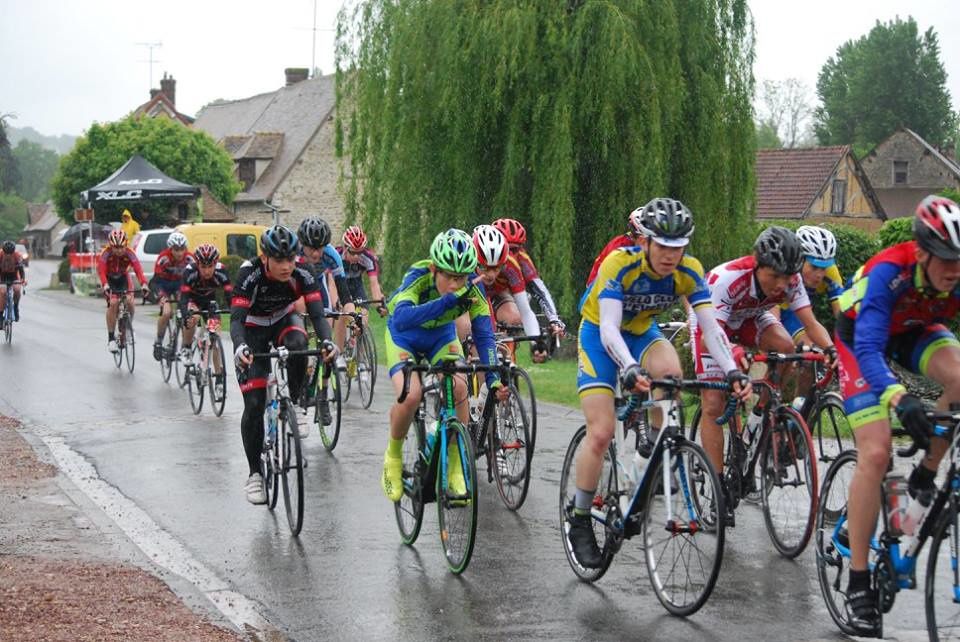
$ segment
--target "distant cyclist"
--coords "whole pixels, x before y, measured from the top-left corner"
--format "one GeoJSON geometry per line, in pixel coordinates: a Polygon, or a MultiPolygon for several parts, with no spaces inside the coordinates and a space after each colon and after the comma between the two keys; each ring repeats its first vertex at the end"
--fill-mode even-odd
{"type": "MultiPolygon", "coordinates": [[[[364,300],[369,299],[363,283],[363,276],[367,275],[373,300],[382,300],[384,297],[379,280],[379,258],[368,246],[367,236],[359,226],[354,225],[347,228],[344,232],[342,238],[342,245],[336,248],[341,256],[346,274],[350,300],[364,300]]],[[[379,315],[385,316],[387,312],[385,302],[381,302],[377,308],[379,315]]]]}
{"type": "Polygon", "coordinates": [[[108,351],[115,353],[119,350],[114,336],[119,309],[119,297],[126,297],[127,306],[132,317],[135,309],[135,304],[129,272],[132,268],[140,284],[142,296],[146,296],[149,288],[140,263],[133,250],[128,247],[128,239],[122,229],[114,229],[109,233],[107,245],[100,254],[98,261],[98,274],[103,293],[108,303],[106,318],[108,334],[108,351]]]}
{"type": "MultiPolygon", "coordinates": [[[[838,301],[844,290],[842,277],[836,264],[837,243],[834,234],[825,228],[814,226],[801,226],[796,231],[796,236],[801,245],[804,261],[800,274],[804,286],[811,301],[817,295],[826,295],[830,303],[832,314],[836,315],[839,311],[838,301]]],[[[781,322],[796,344],[810,344],[803,325],[790,309],[788,303],[783,303],[779,308],[781,322]]]]}
{"type": "Polygon", "coordinates": [[[627,232],[615,237],[604,247],[596,258],[593,264],[586,283],[589,289],[596,276],[603,261],[612,251],[621,247],[628,247],[640,245],[643,235],[640,225],[642,213],[642,208],[637,208],[630,213],[627,218],[627,232]]]}
{"type": "MultiPolygon", "coordinates": [[[[184,321],[183,330],[183,344],[186,348],[192,345],[197,321],[201,319],[199,312],[217,308],[216,294],[219,290],[223,292],[225,301],[229,301],[233,288],[226,269],[219,261],[220,256],[219,251],[214,245],[206,243],[198,246],[193,254],[195,261],[184,269],[180,291],[179,312],[184,321]]],[[[218,367],[220,362],[216,359],[212,362],[218,367]]]]}
{"type": "Polygon", "coordinates": [[[16,244],[12,241],[8,240],[3,242],[0,254],[0,319],[3,315],[6,305],[7,289],[12,287],[14,294],[14,320],[19,322],[19,305],[22,289],[26,284],[25,270],[23,257],[16,250],[16,244]]]}
{"type": "MultiPolygon", "coordinates": [[[[184,270],[194,262],[194,257],[187,251],[187,239],[185,235],[179,232],[172,232],[167,239],[167,248],[160,253],[155,264],[154,277],[154,284],[159,297],[159,303],[160,311],[157,326],[157,336],[153,348],[153,355],[156,360],[161,360],[163,336],[169,320],[173,313],[174,305],[181,287],[181,283],[184,270]]],[[[181,355],[183,359],[189,359],[190,352],[188,343],[184,343],[181,355]]]]}

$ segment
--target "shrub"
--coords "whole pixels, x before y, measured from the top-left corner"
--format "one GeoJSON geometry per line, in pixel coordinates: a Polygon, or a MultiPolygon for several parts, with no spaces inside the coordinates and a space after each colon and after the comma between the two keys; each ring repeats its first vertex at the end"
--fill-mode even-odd
{"type": "Polygon", "coordinates": [[[904,217],[887,220],[880,229],[878,235],[880,246],[884,248],[904,242],[909,241],[913,239],[912,228],[913,217],[904,217]]]}
{"type": "Polygon", "coordinates": [[[242,257],[234,255],[223,255],[220,260],[229,275],[231,283],[235,282],[239,269],[244,261],[242,257]]]}
{"type": "Polygon", "coordinates": [[[67,258],[62,260],[59,264],[58,269],[58,279],[60,283],[65,284],[69,284],[71,281],[71,272],[69,258],[67,258]]]}

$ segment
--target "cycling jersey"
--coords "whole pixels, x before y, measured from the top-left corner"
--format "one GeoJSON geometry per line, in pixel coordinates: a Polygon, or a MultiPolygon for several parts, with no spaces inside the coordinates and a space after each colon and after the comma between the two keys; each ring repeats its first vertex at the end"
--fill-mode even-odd
{"type": "Polygon", "coordinates": [[[767,295],[760,291],[754,271],[757,266],[755,256],[749,255],[722,264],[712,269],[707,275],[706,279],[712,301],[717,313],[717,319],[729,332],[739,329],[745,322],[752,321],[756,323],[758,337],[766,327],[777,322],[775,317],[769,312],[773,307],[785,302],[790,310],[796,311],[810,306],[810,301],[799,274],[792,275],[783,294],[775,298],[767,295]]]}
{"type": "Polygon", "coordinates": [[[154,273],[155,277],[167,281],[177,282],[181,279],[184,271],[187,266],[194,264],[194,258],[189,252],[185,252],[178,261],[174,256],[171,248],[166,248],[158,256],[155,265],[154,273]]]}
{"type": "MultiPolygon", "coordinates": [[[[361,279],[364,273],[372,277],[379,276],[379,258],[369,248],[365,248],[358,253],[349,252],[356,261],[342,261],[348,279],[361,279]]],[[[347,255],[348,249],[344,246],[338,246],[336,250],[342,258],[347,255]]]]}
{"type": "Polygon", "coordinates": [[[600,322],[600,299],[611,298],[622,301],[623,309],[622,329],[637,335],[645,333],[654,322],[654,317],[672,306],[684,295],[694,308],[710,304],[710,294],[703,279],[703,267],[697,259],[689,255],[684,255],[676,270],[667,276],[661,276],[652,271],[642,247],[626,247],[616,249],[608,255],[583,300],[581,310],[582,318],[598,326],[600,322]]]}
{"type": "Polygon", "coordinates": [[[132,267],[141,285],[146,285],[146,279],[143,272],[142,267],[133,250],[125,248],[122,254],[116,254],[109,245],[101,253],[98,259],[98,275],[102,285],[106,285],[109,276],[116,282],[120,276],[126,277],[127,273],[132,267]]]}
{"type": "MultiPolygon", "coordinates": [[[[823,280],[816,288],[805,287],[809,298],[819,295],[827,295],[830,302],[836,301],[844,291],[842,279],[836,264],[827,267],[823,280]]],[[[796,339],[806,330],[789,306],[788,302],[780,303],[780,318],[781,322],[790,335],[796,339]]]]}
{"type": "Polygon", "coordinates": [[[214,299],[217,290],[222,288],[228,300],[233,288],[228,275],[223,265],[218,262],[215,267],[211,278],[204,280],[197,265],[190,265],[184,270],[180,290],[181,294],[179,306],[182,315],[186,316],[189,304],[192,303],[201,309],[207,308],[214,299]]]}
{"type": "Polygon", "coordinates": [[[498,295],[504,292],[515,295],[519,293],[525,292],[526,281],[522,273],[520,265],[514,256],[508,255],[507,261],[503,266],[496,280],[490,289],[491,295],[498,295]]]}
{"type": "Polygon", "coordinates": [[[615,250],[621,247],[627,247],[639,245],[634,238],[627,234],[623,234],[614,238],[604,247],[596,258],[593,264],[586,283],[588,287],[592,284],[595,279],[603,261],[607,256],[615,250]]]}
{"type": "Polygon", "coordinates": [[[323,305],[326,310],[331,310],[331,298],[328,288],[326,276],[328,272],[333,276],[340,303],[349,302],[351,298],[344,282],[345,278],[344,265],[340,255],[334,247],[329,244],[323,247],[319,261],[311,264],[302,253],[297,258],[297,265],[310,272],[318,283],[323,299],[323,305]]]}
{"type": "Polygon", "coordinates": [[[550,322],[559,321],[556,306],[546,286],[540,277],[530,256],[522,246],[510,250],[510,256],[514,257],[520,267],[521,273],[524,279],[526,289],[530,291],[531,295],[537,299],[542,310],[550,322]]]}
{"type": "Polygon", "coordinates": [[[15,251],[11,254],[0,251],[0,280],[9,281],[17,279],[22,280],[25,278],[25,270],[22,255],[15,251]]]}

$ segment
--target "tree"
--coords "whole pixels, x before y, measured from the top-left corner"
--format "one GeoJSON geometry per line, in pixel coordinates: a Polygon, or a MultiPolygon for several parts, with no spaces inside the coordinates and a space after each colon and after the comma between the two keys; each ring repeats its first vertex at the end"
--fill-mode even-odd
{"type": "Polygon", "coordinates": [[[13,156],[16,162],[20,176],[20,186],[18,192],[27,202],[41,202],[49,198],[51,191],[51,183],[59,162],[59,157],[56,152],[45,148],[35,142],[21,140],[13,150],[13,156]]]}
{"type": "Polygon", "coordinates": [[[776,127],[768,121],[756,122],[756,145],[757,149],[768,149],[781,148],[784,146],[777,134],[776,127]]]}
{"type": "Polygon", "coordinates": [[[815,133],[822,144],[854,144],[857,153],[864,153],[902,126],[908,127],[933,144],[938,146],[947,143],[956,132],[956,116],[951,109],[951,98],[946,86],[947,76],[940,58],[940,50],[937,36],[932,27],[920,37],[916,23],[911,17],[904,21],[898,18],[886,24],[877,23],[867,36],[848,41],[839,47],[835,57],[830,57],[819,72],[817,94],[822,104],[815,110],[815,133]]]}
{"type": "Polygon", "coordinates": [[[17,195],[10,193],[0,193],[0,241],[9,240],[15,241],[19,239],[23,230],[27,223],[28,219],[27,203],[17,195]]]}
{"type": "Polygon", "coordinates": [[[765,80],[761,86],[759,97],[762,108],[760,127],[772,131],[778,141],[782,141],[779,147],[792,148],[806,144],[810,140],[809,129],[809,119],[813,112],[809,102],[809,90],[803,82],[795,78],[789,78],[783,81],[765,80]]]}
{"type": "MultiPolygon", "coordinates": [[[[78,141],[71,152],[63,157],[53,180],[53,199],[59,215],[68,222],[72,222],[73,210],[80,206],[80,193],[102,181],[118,169],[134,154],[139,154],[172,178],[194,185],[205,184],[220,202],[231,203],[240,189],[229,154],[204,132],[191,129],[166,118],[129,118],[104,125],[94,123],[78,141]]],[[[154,200],[137,201],[136,210],[149,213],[139,222],[146,226],[168,223],[162,215],[169,209],[169,201],[154,200]]],[[[95,219],[102,223],[117,220],[122,209],[131,206],[129,202],[116,201],[105,205],[95,204],[95,219]]]]}
{"type": "Polygon", "coordinates": [[[594,255],[613,235],[623,232],[628,212],[655,196],[668,195],[682,199],[698,217],[694,250],[706,265],[719,263],[723,244],[751,214],[753,194],[752,28],[745,0],[612,1],[608,2],[509,0],[458,2],[411,0],[368,0],[340,13],[337,42],[337,149],[345,158],[342,177],[347,199],[347,219],[360,221],[384,250],[386,278],[395,282],[409,263],[425,256],[431,236],[450,225],[468,229],[501,216],[515,217],[526,225],[532,254],[564,313],[571,317],[594,255]]]}
{"type": "Polygon", "coordinates": [[[11,148],[6,131],[8,124],[8,120],[14,116],[11,114],[0,114],[0,192],[14,192],[19,188],[20,182],[20,177],[16,161],[12,153],[11,148]]]}

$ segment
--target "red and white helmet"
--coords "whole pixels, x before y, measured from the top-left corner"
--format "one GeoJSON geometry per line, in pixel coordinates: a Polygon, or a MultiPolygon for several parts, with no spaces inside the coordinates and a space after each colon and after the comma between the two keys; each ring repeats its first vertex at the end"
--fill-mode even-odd
{"type": "Polygon", "coordinates": [[[128,239],[126,233],[121,229],[118,228],[111,231],[108,236],[108,242],[110,246],[119,248],[122,247],[126,247],[128,239]]]}
{"type": "Polygon", "coordinates": [[[955,260],[960,259],[960,207],[950,199],[934,195],[929,195],[917,207],[913,224],[914,237],[921,248],[934,255],[947,260],[955,260]]]}
{"type": "Polygon", "coordinates": [[[212,244],[208,243],[205,243],[198,246],[194,252],[194,256],[198,263],[202,265],[215,265],[219,259],[220,255],[218,248],[212,244]]]}
{"type": "Polygon", "coordinates": [[[360,251],[366,248],[368,242],[367,237],[359,226],[354,225],[347,228],[343,234],[342,239],[345,247],[355,251],[360,251]]]}
{"type": "Polygon", "coordinates": [[[501,231],[491,225],[480,225],[473,229],[472,239],[477,253],[479,264],[484,267],[496,267],[506,263],[508,256],[508,250],[506,238],[501,231]]]}
{"type": "Polygon", "coordinates": [[[526,244],[526,231],[522,224],[517,220],[508,218],[501,218],[493,221],[493,226],[502,232],[508,243],[522,245],[526,244]]]}

